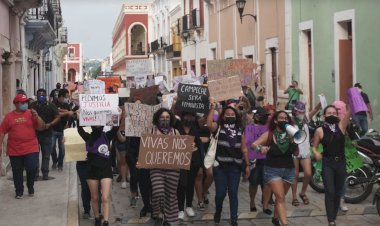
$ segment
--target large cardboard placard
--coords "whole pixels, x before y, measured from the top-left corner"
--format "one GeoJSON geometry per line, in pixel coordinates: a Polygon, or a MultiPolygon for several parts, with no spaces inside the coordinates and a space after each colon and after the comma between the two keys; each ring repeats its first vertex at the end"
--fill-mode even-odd
{"type": "Polygon", "coordinates": [[[230,99],[237,98],[243,95],[243,94],[240,81],[239,76],[234,76],[232,77],[224,78],[208,82],[208,87],[210,94],[210,96],[214,98],[216,102],[217,101],[222,101],[230,99]]]}
{"type": "Polygon", "coordinates": [[[152,105],[157,103],[157,95],[159,91],[159,89],[158,85],[153,86],[140,89],[130,89],[130,96],[132,99],[133,100],[139,99],[144,104],[148,104],[152,105]]]}
{"type": "Polygon", "coordinates": [[[251,60],[247,59],[225,59],[221,60],[211,60],[207,61],[208,81],[217,80],[223,78],[230,77],[238,75],[240,79],[242,85],[245,86],[253,85],[254,79],[254,74],[256,69],[256,65],[251,60]]]}
{"type": "Polygon", "coordinates": [[[135,137],[140,137],[143,135],[142,134],[151,132],[153,126],[152,119],[153,121],[153,116],[156,111],[162,107],[162,104],[157,105],[153,106],[141,104],[133,103],[125,103],[125,111],[126,115],[125,122],[125,134],[126,136],[135,137]]]}
{"type": "Polygon", "coordinates": [[[119,99],[118,94],[79,94],[79,99],[80,111],[79,120],[80,126],[117,126],[119,122],[119,118],[118,105],[119,99]]]}
{"type": "Polygon", "coordinates": [[[127,80],[131,82],[127,82],[127,88],[134,88],[138,89],[147,87],[148,83],[148,77],[153,80],[153,60],[151,59],[138,59],[134,60],[127,60],[126,64],[126,68],[127,80]]]}
{"type": "Polygon", "coordinates": [[[184,112],[203,113],[207,113],[209,110],[209,92],[207,88],[203,86],[197,85],[184,84],[180,83],[178,87],[178,99],[176,103],[176,108],[179,109],[184,112]]]}
{"type": "Polygon", "coordinates": [[[106,94],[111,93],[113,93],[109,91],[113,91],[115,94],[117,91],[118,90],[114,90],[114,88],[115,83],[120,89],[121,85],[121,80],[120,76],[99,76],[95,79],[100,80],[105,82],[105,92],[106,94]]]}
{"type": "Polygon", "coordinates": [[[192,145],[194,141],[194,137],[190,136],[182,136],[178,135],[174,136],[168,135],[144,134],[141,138],[138,161],[138,168],[155,169],[182,169],[189,170],[191,162],[193,146],[192,145]]]}
{"type": "MultiPolygon", "coordinates": [[[[65,130],[65,144],[64,142],[65,148],[65,162],[85,161],[87,157],[87,154],[84,140],[80,136],[78,133],[76,128],[70,128],[65,130]]],[[[88,131],[86,132],[90,132],[88,127],[88,129],[84,129],[88,131]]]]}
{"type": "Polygon", "coordinates": [[[84,81],[84,90],[86,94],[104,94],[105,92],[105,82],[101,80],[93,79],[94,80],[90,80],[84,81]]]}

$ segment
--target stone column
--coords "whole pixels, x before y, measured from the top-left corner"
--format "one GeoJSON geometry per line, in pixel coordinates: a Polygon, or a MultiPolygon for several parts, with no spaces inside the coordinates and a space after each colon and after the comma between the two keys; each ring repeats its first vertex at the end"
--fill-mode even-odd
{"type": "Polygon", "coordinates": [[[15,82],[16,78],[15,73],[16,70],[15,65],[16,58],[15,54],[12,52],[6,54],[6,58],[4,63],[2,64],[3,68],[2,92],[3,106],[2,113],[5,114],[13,109],[13,99],[16,93],[16,87],[15,82]]]}

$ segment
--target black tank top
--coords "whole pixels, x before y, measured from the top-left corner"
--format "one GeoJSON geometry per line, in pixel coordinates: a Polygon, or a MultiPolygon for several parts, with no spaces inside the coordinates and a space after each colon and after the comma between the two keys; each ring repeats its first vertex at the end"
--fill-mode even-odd
{"type": "Polygon", "coordinates": [[[322,126],[323,132],[324,133],[323,138],[321,142],[323,146],[323,156],[326,157],[344,157],[345,149],[344,147],[345,143],[345,136],[344,136],[337,123],[335,127],[336,128],[336,132],[332,132],[329,127],[329,126],[325,124],[325,125],[322,126]]]}

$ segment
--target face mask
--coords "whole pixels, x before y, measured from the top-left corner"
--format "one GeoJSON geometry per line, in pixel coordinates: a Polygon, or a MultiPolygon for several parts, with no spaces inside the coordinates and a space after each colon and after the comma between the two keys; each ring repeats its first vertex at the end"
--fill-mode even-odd
{"type": "Polygon", "coordinates": [[[44,104],[45,103],[47,99],[46,100],[46,96],[38,96],[37,99],[40,104],[44,104]]]}
{"type": "Polygon", "coordinates": [[[228,124],[235,124],[236,120],[236,118],[234,117],[226,117],[225,119],[225,123],[228,124]]]}
{"type": "Polygon", "coordinates": [[[157,125],[161,128],[169,128],[170,126],[170,121],[168,120],[159,120],[159,125],[157,125]]]}
{"type": "Polygon", "coordinates": [[[334,124],[339,122],[339,118],[335,116],[328,116],[326,117],[325,118],[325,122],[329,123],[330,124],[334,124]]]}
{"type": "Polygon", "coordinates": [[[25,111],[28,109],[28,103],[24,103],[20,105],[19,108],[20,110],[24,112],[25,111]]]}
{"type": "Polygon", "coordinates": [[[285,125],[289,123],[285,121],[278,121],[277,125],[278,123],[278,125],[281,129],[285,129],[285,125]]]}
{"type": "Polygon", "coordinates": [[[301,121],[304,119],[305,115],[303,114],[298,114],[300,115],[296,115],[296,118],[301,121]]]}

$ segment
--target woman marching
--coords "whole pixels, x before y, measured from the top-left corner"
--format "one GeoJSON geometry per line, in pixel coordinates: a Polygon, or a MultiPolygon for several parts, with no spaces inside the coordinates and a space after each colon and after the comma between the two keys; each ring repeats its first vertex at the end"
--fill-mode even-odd
{"type": "Polygon", "coordinates": [[[274,216],[272,219],[272,223],[277,226],[283,225],[283,226],[287,225],[287,216],[285,202],[285,197],[291,185],[293,184],[295,175],[292,155],[298,155],[298,147],[290,137],[285,128],[286,124],[292,124],[290,117],[285,111],[277,111],[270,120],[269,127],[269,131],[264,133],[259,139],[252,143],[251,148],[259,151],[266,156],[266,160],[264,168],[264,182],[269,185],[276,198],[275,203],[275,211],[274,216]]]}
{"type": "MultiPolygon", "coordinates": [[[[157,226],[162,225],[170,225],[177,222],[178,218],[178,209],[177,190],[180,171],[178,170],[155,169],[151,169],[150,174],[152,186],[152,208],[153,212],[152,217],[156,220],[155,225],[157,226]]],[[[162,108],[154,113],[153,119],[153,123],[154,127],[152,133],[154,134],[170,136],[175,135],[179,135],[179,132],[173,128],[175,121],[175,117],[168,109],[162,108]]]]}
{"type": "Polygon", "coordinates": [[[325,190],[325,206],[329,225],[334,226],[336,218],[340,205],[340,197],[344,188],[344,186],[346,175],[345,142],[345,138],[346,130],[351,112],[348,110],[343,120],[340,120],[338,116],[338,111],[335,106],[330,105],[325,108],[323,113],[325,120],[324,125],[316,130],[313,141],[313,150],[316,160],[322,160],[322,174],[325,190]],[[318,153],[317,148],[320,143],[323,145],[323,153],[318,153]]]}
{"type": "Polygon", "coordinates": [[[92,132],[90,133],[86,132],[80,125],[77,128],[79,134],[86,143],[87,159],[87,183],[89,187],[91,195],[91,202],[93,211],[95,218],[95,226],[101,226],[101,220],[99,216],[98,195],[99,182],[100,180],[103,211],[104,209],[103,218],[104,216],[103,226],[108,226],[109,214],[109,206],[110,208],[109,197],[111,188],[112,178],[112,168],[110,160],[109,141],[113,139],[116,135],[118,127],[113,127],[109,132],[103,132],[103,126],[91,126],[92,132]]]}
{"type": "Polygon", "coordinates": [[[217,146],[215,160],[213,171],[215,184],[215,201],[216,211],[214,215],[214,223],[219,224],[220,222],[223,202],[227,192],[229,197],[230,205],[230,217],[232,226],[237,226],[238,196],[238,190],[243,162],[242,160],[244,155],[245,164],[245,173],[248,178],[250,174],[250,169],[248,155],[243,132],[240,115],[234,107],[227,107],[223,109],[219,118],[218,122],[213,122],[214,111],[216,107],[216,104],[213,98],[210,98],[211,108],[207,120],[207,125],[210,131],[215,134],[218,134],[217,146]]]}
{"type": "Polygon", "coordinates": [[[310,181],[312,168],[311,163],[310,143],[310,139],[308,123],[311,118],[318,112],[321,107],[321,104],[316,105],[315,108],[306,115],[306,108],[304,103],[300,101],[297,101],[294,106],[292,113],[293,117],[292,119],[296,124],[299,129],[305,131],[306,137],[303,142],[298,144],[299,152],[298,156],[294,156],[295,172],[295,180],[292,186],[292,206],[299,206],[299,202],[297,198],[297,189],[299,174],[299,165],[301,164],[303,171],[303,182],[301,192],[298,194],[304,204],[307,205],[309,204],[309,200],[306,194],[306,190],[308,185],[310,181]]]}

